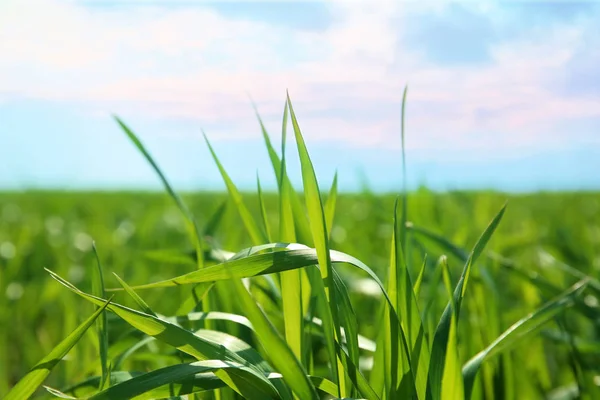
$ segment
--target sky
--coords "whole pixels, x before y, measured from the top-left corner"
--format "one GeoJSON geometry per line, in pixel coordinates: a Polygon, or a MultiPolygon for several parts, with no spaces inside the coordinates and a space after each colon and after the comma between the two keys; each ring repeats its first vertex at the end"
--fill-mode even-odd
{"type": "MultiPolygon", "coordinates": [[[[401,94],[408,85],[405,123],[407,183],[411,189],[423,184],[435,190],[488,189],[515,191],[600,189],[600,5],[600,1],[447,1],[351,0],[239,2],[114,0],[0,0],[0,190],[43,189],[161,189],[159,180],[113,119],[118,115],[142,140],[177,190],[220,190],[225,188],[202,135],[204,131],[234,182],[242,189],[254,190],[258,174],[264,187],[275,188],[275,179],[252,105],[253,100],[275,145],[279,147],[286,90],[290,96],[323,191],[329,186],[337,170],[341,191],[358,191],[366,185],[375,191],[396,191],[402,187],[401,156],[401,94]]],[[[294,184],[301,183],[296,150],[290,137],[286,155],[294,184]]]]}

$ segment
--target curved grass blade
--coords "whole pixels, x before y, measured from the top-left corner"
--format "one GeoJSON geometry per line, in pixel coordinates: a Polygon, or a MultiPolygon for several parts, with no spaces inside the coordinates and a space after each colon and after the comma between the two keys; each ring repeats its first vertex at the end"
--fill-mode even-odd
{"type": "MultiPolygon", "coordinates": [[[[437,400],[441,399],[442,381],[444,364],[446,357],[449,333],[451,325],[451,318],[453,314],[450,302],[446,307],[443,313],[435,332],[432,346],[431,357],[428,380],[428,399],[437,400]]],[[[476,262],[501,220],[506,208],[506,203],[490,223],[477,242],[466,263],[454,291],[453,299],[455,306],[456,319],[458,320],[461,304],[466,290],[469,277],[472,266],[476,262]]]]}
{"type": "MultiPolygon", "coordinates": [[[[307,365],[305,362],[304,352],[305,348],[304,337],[304,311],[302,277],[302,271],[299,269],[281,272],[281,292],[284,322],[284,326],[285,338],[287,343],[296,357],[301,362],[303,366],[307,365]]],[[[278,185],[280,194],[279,199],[279,212],[280,216],[279,225],[279,240],[292,242],[296,241],[295,226],[291,204],[292,190],[290,183],[284,178],[287,172],[286,167],[287,118],[287,102],[286,104],[282,126],[281,149],[282,156],[280,165],[281,170],[278,185]]]]}
{"type": "Polygon", "coordinates": [[[331,232],[333,225],[338,194],[338,174],[336,170],[334,177],[333,182],[328,195],[327,199],[325,203],[325,207],[326,225],[329,237],[331,237],[331,232]]]}
{"type": "Polygon", "coordinates": [[[143,155],[152,167],[159,177],[170,196],[174,201],[181,212],[186,219],[194,234],[194,241],[196,248],[198,268],[202,268],[204,265],[202,237],[196,221],[192,214],[180,197],[174,190],[159,167],[145,147],[139,139],[133,132],[121,119],[116,116],[113,117],[136,147],[143,155]]]}
{"type": "MultiPolygon", "coordinates": [[[[208,340],[178,326],[150,315],[134,310],[119,304],[114,303],[107,306],[109,310],[113,312],[135,328],[200,360],[217,359],[243,364],[253,368],[251,364],[245,361],[243,357],[231,351],[220,343],[227,343],[227,341],[220,342],[208,340]]],[[[256,398],[257,392],[269,398],[279,393],[263,375],[255,368],[255,379],[249,380],[247,376],[239,376],[235,370],[229,371],[223,370],[216,373],[227,385],[242,395],[256,398]]],[[[104,300],[83,292],[53,272],[46,269],[53,278],[76,294],[89,301],[96,304],[102,303],[104,300]]]]}
{"type": "Polygon", "coordinates": [[[225,170],[218,158],[205,133],[203,133],[207,145],[220,172],[225,183],[230,196],[236,206],[243,223],[253,243],[257,245],[267,242],[264,232],[260,230],[253,217],[246,206],[239,191],[225,170]]]}
{"type": "MultiPolygon", "coordinates": [[[[244,373],[248,374],[251,380],[257,372],[241,364],[230,361],[216,360],[205,360],[192,363],[175,365],[164,368],[141,375],[111,387],[93,396],[89,397],[89,400],[125,400],[130,399],[165,385],[177,383],[183,379],[191,377],[197,374],[233,369],[240,375],[244,373]]],[[[172,392],[169,397],[182,395],[184,393],[172,392]]]]}
{"type": "Polygon", "coordinates": [[[579,296],[589,283],[587,279],[578,282],[568,290],[520,320],[514,324],[509,328],[492,343],[486,348],[469,360],[462,368],[462,372],[465,388],[465,399],[469,400],[471,396],[476,375],[484,361],[516,345],[521,339],[537,330],[544,324],[566,309],[574,304],[574,299],[579,296]]]}
{"type": "Polygon", "coordinates": [[[447,258],[444,255],[441,260],[443,281],[449,298],[452,315],[451,316],[450,326],[449,330],[446,357],[444,361],[444,367],[443,371],[441,396],[442,400],[464,399],[464,390],[458,354],[458,342],[457,338],[458,334],[457,329],[458,317],[455,300],[454,301],[447,258]]]}
{"type": "Polygon", "coordinates": [[[3,400],[26,400],[32,395],[48,376],[54,367],[71,349],[80,339],[102,313],[109,304],[111,299],[103,301],[99,302],[100,307],[86,320],[80,325],[68,336],[62,341],[45,357],[36,364],[27,375],[20,380],[8,393],[3,400]]]}
{"type": "MultiPolygon", "coordinates": [[[[335,293],[331,258],[329,250],[328,236],[324,211],[314,168],[301,132],[288,93],[287,101],[297,146],[298,154],[300,159],[306,206],[309,217],[309,223],[318,258],[325,299],[328,307],[321,307],[327,346],[331,363],[332,372],[340,391],[339,396],[346,397],[346,389],[345,378],[342,366],[336,355],[335,340],[341,341],[340,324],[335,293]]],[[[321,288],[314,285],[314,277],[310,281],[314,289],[321,288]]],[[[317,292],[319,297],[322,294],[317,292]]]]}
{"type": "MultiPolygon", "coordinates": [[[[125,291],[129,294],[142,310],[145,313],[157,317],[157,316],[154,312],[142,298],[124,281],[115,273],[113,271],[113,274],[125,291]]],[[[103,297],[96,294],[94,294],[98,297],[103,297]]]]}
{"type": "Polygon", "coordinates": [[[263,222],[263,229],[266,234],[266,238],[268,242],[272,242],[272,236],[270,231],[268,219],[261,186],[259,176],[257,171],[257,190],[260,209],[263,222]]]}
{"type": "MultiPolygon", "coordinates": [[[[279,187],[280,193],[284,183],[290,190],[290,203],[295,223],[295,228],[297,240],[308,245],[312,244],[309,224],[305,213],[302,207],[300,199],[296,192],[294,191],[286,171],[283,171],[282,160],[280,160],[274,148],[260,116],[256,108],[253,104],[257,118],[258,118],[263,136],[279,187]]],[[[282,138],[286,136],[288,116],[288,104],[286,99],[284,108],[284,112],[282,124],[282,138]]]]}

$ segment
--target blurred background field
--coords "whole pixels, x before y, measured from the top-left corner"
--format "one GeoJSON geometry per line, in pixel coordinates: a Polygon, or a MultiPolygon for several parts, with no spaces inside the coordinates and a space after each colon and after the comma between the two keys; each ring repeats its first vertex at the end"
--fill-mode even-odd
{"type": "MultiPolygon", "coordinates": [[[[166,194],[146,192],[60,192],[28,191],[0,193],[0,393],[4,393],[93,310],[93,306],[80,300],[52,280],[43,268],[50,268],[84,290],[90,290],[90,277],[95,264],[91,246],[94,239],[104,265],[107,288],[119,286],[110,272],[115,272],[132,285],[170,278],[194,270],[193,260],[166,261],[164,254],[184,254],[193,250],[185,231],[183,218],[166,194]]],[[[558,265],[562,262],[586,274],[597,276],[600,268],[600,193],[589,192],[563,193],[509,194],[488,191],[436,193],[420,188],[408,197],[409,222],[441,235],[463,249],[470,249],[496,212],[508,200],[508,211],[487,249],[515,262],[511,267],[487,257],[480,262],[484,275],[477,273],[466,297],[466,310],[461,317],[461,356],[466,360],[513,323],[552,296],[534,277],[563,289],[578,280],[558,265]]],[[[363,260],[384,279],[389,257],[394,195],[364,193],[339,195],[330,246],[363,260]]],[[[503,361],[519,368],[508,368],[500,379],[507,390],[534,397],[572,384],[576,381],[569,363],[569,352],[555,324],[549,324],[545,335],[525,341],[503,361]]],[[[225,192],[187,193],[183,196],[204,230],[210,225],[208,233],[220,248],[235,251],[251,245],[238,213],[225,192]],[[220,219],[215,217],[220,209],[224,211],[220,219]]],[[[98,372],[98,342],[91,330],[51,375],[46,384],[60,388],[98,372]]],[[[453,278],[458,276],[463,263],[444,248],[422,236],[412,233],[410,243],[410,266],[416,275],[425,253],[429,257],[421,297],[430,298],[436,260],[442,254],[448,254],[453,278]]],[[[342,267],[348,286],[352,290],[361,333],[374,338],[377,328],[373,288],[360,275],[353,275],[342,267]]],[[[592,372],[599,373],[598,319],[584,321],[569,310],[567,315],[579,339],[593,344],[579,348],[581,359],[592,372]]],[[[189,291],[188,287],[140,292],[151,307],[166,315],[173,315],[189,291]]],[[[131,369],[146,370],[169,364],[169,358],[148,359],[145,351],[127,360],[131,369]]],[[[269,218],[275,228],[277,196],[269,193],[265,197],[269,218]]],[[[596,318],[600,315],[597,299],[589,294],[584,303],[596,318]]],[[[251,211],[258,217],[258,201],[254,194],[244,194],[245,199],[251,211]]],[[[115,341],[124,332],[118,323],[112,326],[115,341]]],[[[445,303],[444,290],[439,283],[432,288],[441,292],[440,307],[445,303]]],[[[123,304],[131,304],[130,298],[121,294],[116,298],[123,304]]]]}

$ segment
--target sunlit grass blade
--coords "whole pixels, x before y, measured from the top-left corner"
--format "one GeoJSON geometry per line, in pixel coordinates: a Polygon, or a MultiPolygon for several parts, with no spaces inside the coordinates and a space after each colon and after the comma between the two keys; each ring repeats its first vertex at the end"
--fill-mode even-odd
{"type": "MultiPolygon", "coordinates": [[[[151,315],[155,317],[158,316],[154,312],[142,298],[123,280],[115,273],[113,274],[119,283],[138,305],[144,313],[151,315]]],[[[96,297],[102,297],[97,295],[96,295],[96,297]]]]}
{"type": "Polygon", "coordinates": [[[214,236],[221,223],[227,207],[228,202],[225,199],[218,207],[208,220],[204,228],[203,232],[204,236],[210,237],[214,236]]]}
{"type": "MultiPolygon", "coordinates": [[[[100,383],[99,390],[102,390],[107,384],[108,373],[108,326],[106,313],[102,313],[96,321],[96,327],[99,343],[99,351],[101,367],[101,373],[102,379],[100,383]]],[[[105,291],[104,280],[101,261],[95,244],[93,241],[92,246],[96,260],[96,267],[95,272],[92,276],[92,294],[100,298],[105,298],[105,291]]]]}
{"type": "Polygon", "coordinates": [[[515,346],[526,336],[536,331],[544,324],[566,309],[574,304],[574,299],[579,296],[589,283],[586,279],[578,282],[568,290],[520,320],[514,324],[509,328],[485,349],[476,355],[467,362],[462,369],[462,371],[465,387],[465,399],[470,399],[475,378],[483,362],[497,354],[515,346]]]}
{"type": "MultiPolygon", "coordinates": [[[[428,381],[428,398],[434,400],[440,399],[441,393],[444,364],[446,357],[448,341],[448,337],[453,313],[451,304],[447,304],[436,330],[433,341],[432,347],[428,381]]],[[[458,320],[461,305],[467,286],[468,281],[472,266],[476,262],[501,220],[506,208],[505,204],[490,223],[477,242],[466,263],[454,291],[453,299],[455,306],[455,312],[458,320]]]]}
{"type": "Polygon", "coordinates": [[[407,180],[406,173],[405,137],[405,111],[408,87],[406,86],[403,92],[401,115],[401,138],[402,160],[402,176],[403,180],[402,201],[402,209],[400,225],[398,230],[399,240],[401,245],[402,253],[406,253],[407,236],[406,233],[406,224],[408,216],[407,180]]]}
{"type": "Polygon", "coordinates": [[[334,375],[337,376],[337,383],[340,390],[340,396],[346,396],[344,380],[344,373],[341,369],[340,363],[336,356],[334,345],[335,339],[341,341],[340,334],[340,325],[334,288],[332,265],[330,256],[327,230],[324,210],[315,172],[296,118],[291,101],[288,94],[287,100],[301,166],[305,200],[309,218],[309,223],[319,262],[321,277],[323,281],[326,300],[331,314],[331,326],[328,316],[322,316],[326,330],[325,334],[334,375]]]}
{"type": "Polygon", "coordinates": [[[31,369],[29,373],[18,382],[5,396],[3,400],[25,400],[29,398],[44,381],[56,365],[71,349],[81,338],[103,312],[111,300],[99,302],[100,307],[87,319],[80,325],[67,337],[55,347],[47,356],[42,359],[31,369]]]}
{"type": "Polygon", "coordinates": [[[338,194],[338,175],[336,170],[333,181],[332,185],[325,203],[325,208],[326,224],[329,237],[331,237],[331,232],[333,225],[338,194]]]}
{"type": "MultiPolygon", "coordinates": [[[[211,290],[214,286],[214,282],[205,282],[197,285],[192,288],[190,296],[187,297],[185,301],[182,302],[176,312],[176,315],[181,315],[190,313],[192,310],[196,309],[197,305],[203,301],[207,296],[211,290]]],[[[204,311],[210,311],[208,308],[204,311]]]]}
{"type": "Polygon", "coordinates": [[[458,351],[458,332],[457,327],[458,319],[458,315],[456,311],[456,305],[453,296],[449,270],[446,257],[444,255],[441,261],[443,281],[449,298],[451,310],[450,326],[448,334],[448,339],[446,357],[444,361],[444,365],[442,381],[441,399],[445,400],[464,399],[464,390],[458,351]]]}
{"type": "Polygon", "coordinates": [[[159,177],[165,188],[170,196],[174,201],[181,212],[186,219],[189,227],[193,232],[193,241],[196,247],[198,268],[202,268],[204,265],[203,250],[203,240],[195,218],[178,194],[175,192],[156,162],[136,135],[121,119],[116,116],[113,117],[136,147],[143,155],[159,177]]]}
{"type": "Polygon", "coordinates": [[[414,289],[415,297],[418,299],[420,295],[422,282],[423,282],[423,279],[427,265],[427,255],[425,255],[423,262],[419,271],[419,273],[416,280],[414,284],[414,289]]]}
{"type": "MultiPolygon", "coordinates": [[[[302,271],[299,269],[287,271],[281,273],[281,290],[285,338],[288,345],[298,360],[305,366],[304,321],[304,312],[302,278],[302,271]]],[[[296,242],[295,226],[291,204],[292,190],[290,183],[284,178],[286,175],[286,153],[287,131],[287,103],[286,105],[282,125],[280,174],[278,183],[279,191],[279,240],[286,242],[296,242]]]]}
{"type": "MultiPolygon", "coordinates": [[[[333,269],[336,295],[338,302],[339,313],[341,321],[342,336],[345,340],[348,351],[348,363],[343,356],[341,360],[344,366],[344,369],[352,382],[357,383],[358,376],[360,372],[358,369],[360,355],[359,353],[358,330],[358,325],[356,315],[350,299],[347,287],[337,272],[333,269]]],[[[350,390],[349,396],[355,397],[355,390],[350,390]]],[[[342,343],[341,340],[337,343],[342,343]]]]}
{"type": "MultiPolygon", "coordinates": [[[[215,359],[240,363],[254,368],[239,355],[231,351],[218,342],[204,339],[193,333],[169,322],[157,318],[151,315],[134,310],[118,304],[109,304],[108,309],[116,314],[137,329],[188,354],[200,360],[215,359]]],[[[235,370],[227,371],[223,370],[216,373],[227,385],[242,395],[257,398],[257,393],[270,397],[278,391],[257,371],[253,379],[248,379],[247,375],[239,376],[235,370]]],[[[81,291],[70,283],[51,271],[47,270],[53,278],[79,296],[95,304],[102,304],[103,300],[81,291]]]]}
{"type": "Polygon", "coordinates": [[[244,202],[241,194],[225,170],[218,158],[206,135],[204,134],[205,141],[225,183],[229,194],[236,207],[244,225],[252,241],[256,245],[266,243],[267,241],[265,234],[258,226],[252,215],[246,206],[244,202]]]}
{"type": "Polygon", "coordinates": [[[301,364],[292,351],[284,341],[244,286],[239,280],[233,279],[232,284],[240,301],[240,305],[251,322],[258,338],[260,342],[267,352],[272,363],[278,372],[282,374],[285,381],[299,399],[317,399],[318,395],[301,364]]]}
{"type": "Polygon", "coordinates": [[[266,235],[267,242],[272,242],[272,236],[270,230],[268,218],[262,190],[258,173],[257,174],[257,191],[260,210],[263,223],[263,229],[266,235]]]}
{"type": "MultiPolygon", "coordinates": [[[[279,191],[281,192],[284,184],[289,188],[289,200],[295,222],[294,227],[296,234],[297,240],[307,245],[312,245],[312,241],[309,224],[304,210],[299,197],[295,191],[294,191],[286,171],[283,170],[283,153],[281,161],[273,146],[267,131],[258,112],[254,106],[258,120],[260,124],[262,133],[273,168],[277,179],[279,191]]],[[[287,125],[289,114],[287,99],[284,106],[282,125],[282,139],[286,138],[287,125]]],[[[282,146],[285,146],[285,142],[282,140],[282,146]]]]}
{"type": "Polygon", "coordinates": [[[466,262],[469,257],[469,253],[463,249],[457,246],[453,243],[441,235],[419,226],[415,226],[415,225],[411,223],[407,223],[407,228],[411,231],[421,235],[435,242],[447,252],[457,257],[460,261],[466,262]]]}

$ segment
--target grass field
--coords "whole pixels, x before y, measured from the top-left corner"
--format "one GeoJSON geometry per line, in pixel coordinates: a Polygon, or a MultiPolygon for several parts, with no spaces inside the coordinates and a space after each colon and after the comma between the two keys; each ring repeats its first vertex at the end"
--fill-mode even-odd
{"type": "MultiPolygon", "coordinates": [[[[227,192],[175,195],[144,193],[78,193],[38,192],[0,193],[0,394],[6,394],[21,378],[26,377],[6,398],[21,399],[42,384],[61,391],[54,395],[101,398],[166,398],[190,394],[188,398],[317,398],[321,397],[451,399],[563,399],[600,398],[600,310],[597,298],[600,288],[600,193],[541,193],[517,196],[493,192],[457,192],[437,194],[422,188],[396,203],[397,195],[339,194],[321,181],[322,204],[299,130],[293,125],[303,170],[304,191],[296,195],[285,178],[285,159],[271,158],[280,181],[279,193],[240,194],[231,182],[227,192]],[[83,323],[112,295],[108,310],[83,323]],[[379,277],[388,297],[384,296],[367,266],[379,277]],[[267,243],[279,243],[234,254],[238,251],[267,243]],[[165,281],[147,289],[130,287],[165,281]],[[284,243],[303,243],[308,249],[284,243]]],[[[49,398],[52,394],[40,387],[34,395],[49,398]]]]}

